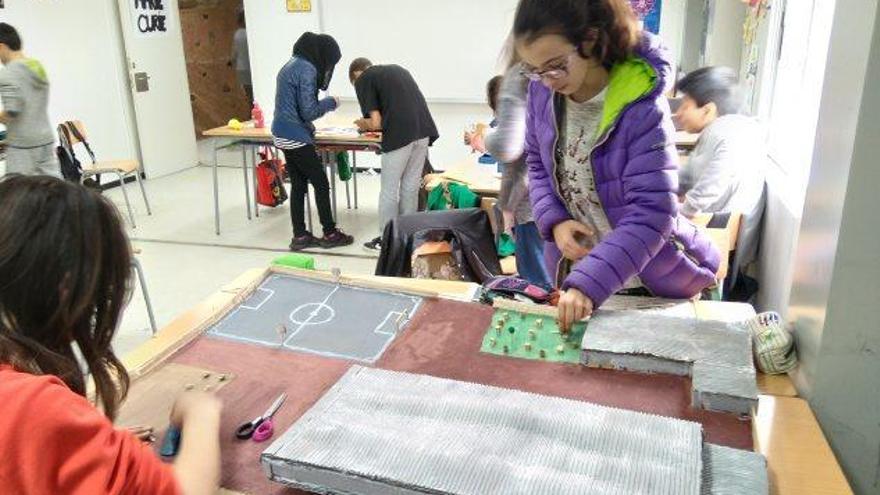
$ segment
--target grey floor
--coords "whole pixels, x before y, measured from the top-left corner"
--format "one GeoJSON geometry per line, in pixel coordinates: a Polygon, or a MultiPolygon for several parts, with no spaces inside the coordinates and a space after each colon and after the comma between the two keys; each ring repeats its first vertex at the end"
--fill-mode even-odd
{"type": "MultiPolygon", "coordinates": [[[[246,215],[242,169],[224,168],[219,169],[221,236],[214,234],[211,168],[197,167],[179,173],[145,182],[153,213],[148,217],[139,193],[133,185],[128,190],[135,213],[136,228],[127,227],[134,246],[142,251],[139,257],[144,269],[158,324],[160,328],[248,269],[266,267],[272,259],[286,253],[291,235],[289,203],[275,209],[261,209],[261,217],[248,220],[246,215]]],[[[376,256],[364,251],[360,244],[378,235],[377,202],[380,178],[363,173],[358,176],[360,209],[346,209],[344,188],[338,191],[338,224],[357,239],[353,246],[326,251],[314,250],[318,269],[340,268],[343,273],[372,273],[375,267],[376,256]]],[[[150,338],[149,321],[140,289],[136,288],[115,341],[118,354],[123,355],[150,338]]],[[[125,214],[125,207],[121,190],[117,187],[105,193],[125,214]]]]}

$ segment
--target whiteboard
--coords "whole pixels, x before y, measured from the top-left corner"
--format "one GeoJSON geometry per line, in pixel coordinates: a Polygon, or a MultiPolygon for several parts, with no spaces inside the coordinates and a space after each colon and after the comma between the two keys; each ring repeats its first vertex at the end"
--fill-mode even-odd
{"type": "Polygon", "coordinates": [[[324,0],[319,2],[322,31],[333,36],[341,45],[342,59],[336,70],[330,89],[331,94],[346,97],[355,97],[354,89],[348,80],[348,65],[356,57],[367,57],[375,64],[398,64],[409,70],[415,78],[427,100],[435,102],[485,102],[485,84],[489,79],[502,71],[499,57],[511,29],[517,0],[324,0]]]}

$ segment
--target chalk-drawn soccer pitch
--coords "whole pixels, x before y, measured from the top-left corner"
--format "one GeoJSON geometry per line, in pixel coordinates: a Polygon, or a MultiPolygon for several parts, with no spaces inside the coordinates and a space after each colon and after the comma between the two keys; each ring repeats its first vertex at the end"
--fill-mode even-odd
{"type": "Polygon", "coordinates": [[[421,303],[420,297],[342,285],[284,275],[272,274],[243,303],[236,307],[219,322],[208,330],[209,335],[238,341],[308,353],[369,363],[375,362],[406,325],[421,303]]]}

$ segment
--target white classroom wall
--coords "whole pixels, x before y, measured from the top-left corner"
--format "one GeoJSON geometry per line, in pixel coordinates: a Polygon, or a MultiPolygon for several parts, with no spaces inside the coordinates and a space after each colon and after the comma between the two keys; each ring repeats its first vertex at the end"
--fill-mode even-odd
{"type": "MultiPolygon", "coordinates": [[[[319,0],[312,1],[312,13],[288,13],[283,1],[268,3],[263,0],[244,0],[247,21],[252,72],[256,100],[260,102],[270,119],[273,112],[277,72],[290,57],[294,41],[305,31],[321,32],[323,23],[321,22],[319,0]]],[[[462,142],[463,130],[477,119],[487,123],[491,118],[491,110],[483,104],[428,102],[441,137],[430,151],[432,164],[441,169],[471,157],[462,142]]],[[[343,97],[343,104],[337,112],[342,115],[355,115],[360,113],[355,100],[343,97]]],[[[377,156],[361,152],[358,157],[358,166],[378,166],[379,160],[377,156]]],[[[347,66],[342,62],[335,71],[334,78],[347,79],[347,66]]],[[[393,60],[375,60],[374,63],[395,63],[393,60]]],[[[481,89],[487,81],[473,81],[481,89]]],[[[343,60],[351,59],[343,53],[343,60]]],[[[430,94],[425,96],[430,100],[430,94]]]]}
{"type": "Polygon", "coordinates": [[[673,67],[676,68],[680,65],[682,58],[682,49],[684,41],[687,9],[688,0],[666,0],[662,3],[660,27],[660,35],[672,55],[673,61],[673,67]]]}
{"type": "Polygon", "coordinates": [[[22,35],[25,54],[40,60],[47,69],[51,86],[49,113],[53,123],[74,119],[82,120],[89,133],[88,138],[100,159],[137,158],[135,130],[131,119],[123,51],[117,19],[115,0],[56,0],[52,1],[6,0],[4,9],[0,10],[0,21],[13,25],[22,35]]]}
{"type": "Polygon", "coordinates": [[[709,20],[709,26],[704,65],[711,66],[727,66],[735,69],[740,67],[743,42],[743,26],[748,7],[740,0],[710,0],[711,16],[709,20]]]}

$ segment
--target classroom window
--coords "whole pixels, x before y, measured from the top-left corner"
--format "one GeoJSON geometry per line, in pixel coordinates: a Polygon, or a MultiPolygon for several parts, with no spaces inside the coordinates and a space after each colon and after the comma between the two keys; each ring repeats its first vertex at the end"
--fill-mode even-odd
{"type": "Polygon", "coordinates": [[[775,27],[778,33],[771,33],[771,39],[778,39],[778,58],[775,72],[772,76],[772,91],[768,117],[770,157],[792,181],[799,185],[795,190],[803,189],[809,175],[822,90],[835,1],[815,0],[777,0],[775,7],[782,9],[780,22],[775,27]]]}

